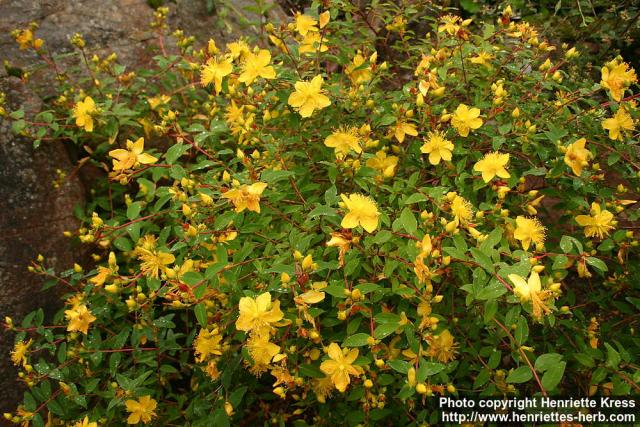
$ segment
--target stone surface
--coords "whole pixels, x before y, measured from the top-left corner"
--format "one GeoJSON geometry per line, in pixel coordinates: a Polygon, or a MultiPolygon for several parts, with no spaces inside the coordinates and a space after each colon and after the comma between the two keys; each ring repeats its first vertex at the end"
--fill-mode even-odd
{"type": "Polygon", "coordinates": [[[228,42],[234,41],[243,36],[254,38],[261,35],[258,23],[263,22],[283,22],[285,18],[284,12],[276,0],[264,0],[263,2],[268,10],[265,17],[259,15],[254,11],[256,0],[236,0],[228,2],[213,2],[214,7],[212,11],[207,10],[207,0],[176,0],[174,6],[167,2],[171,10],[169,23],[171,27],[182,29],[186,34],[195,36],[201,46],[210,38],[213,38],[221,49],[228,42]]]}
{"type": "MultiPolygon", "coordinates": [[[[69,240],[62,235],[63,231],[77,228],[77,223],[73,215],[73,207],[83,202],[84,192],[78,178],[70,178],[56,190],[52,183],[57,178],[56,169],[70,171],[73,166],[63,145],[59,143],[44,144],[38,149],[34,149],[30,140],[12,135],[10,121],[2,119],[0,123],[0,291],[0,315],[13,317],[19,325],[19,319],[40,306],[50,315],[59,305],[52,291],[41,292],[41,282],[37,276],[27,272],[27,265],[41,253],[47,258],[46,264],[59,269],[68,269],[73,265],[74,251],[69,240]]],[[[3,385],[0,389],[0,412],[12,409],[21,391],[14,381],[16,372],[9,359],[9,353],[13,343],[13,336],[2,329],[0,333],[0,375],[3,385]]],[[[0,79],[0,90],[6,93],[9,107],[16,108],[21,105],[27,112],[26,117],[30,116],[41,107],[39,98],[27,90],[17,78],[0,79]]]]}
{"type": "MultiPolygon", "coordinates": [[[[45,144],[34,150],[29,140],[14,136],[6,119],[0,122],[0,316],[11,315],[18,323],[30,311],[43,306],[50,315],[59,307],[59,301],[52,291],[41,292],[41,281],[25,269],[41,252],[47,259],[47,264],[59,270],[71,268],[77,251],[61,233],[65,230],[74,230],[77,225],[72,213],[75,205],[83,202],[85,190],[77,176],[67,181],[59,190],[51,186],[58,169],[70,173],[74,167],[66,147],[59,143],[45,144]]],[[[58,59],[62,67],[79,62],[77,53],[68,41],[75,32],[83,35],[89,54],[97,53],[102,56],[116,51],[119,62],[132,70],[150,61],[155,51],[155,37],[149,26],[153,18],[153,10],[145,0],[0,0],[0,59],[32,73],[30,86],[38,94],[28,91],[18,79],[8,76],[4,67],[0,68],[0,90],[7,93],[9,111],[22,105],[33,115],[41,106],[40,98],[52,94],[51,70],[33,68],[38,56],[31,50],[20,50],[10,33],[14,29],[27,27],[31,21],[39,24],[36,37],[44,39],[46,48],[58,59]]],[[[250,24],[267,18],[245,9],[255,4],[254,0],[235,0],[207,11],[207,0],[175,0],[165,2],[170,9],[169,24],[171,28],[182,28],[186,34],[196,36],[201,47],[211,37],[221,46],[244,35],[253,36],[258,35],[258,26],[250,24]]],[[[13,336],[0,329],[0,412],[13,411],[20,400],[22,391],[14,380],[16,372],[10,361],[9,352],[13,344],[13,336]]],[[[268,12],[268,20],[281,20],[285,16],[277,5],[268,12]]],[[[0,417],[0,426],[7,422],[0,417]]]]}
{"type": "Polygon", "coordinates": [[[30,51],[20,50],[10,33],[14,29],[27,27],[31,21],[40,24],[35,36],[45,40],[45,46],[56,55],[65,55],[75,51],[69,42],[69,38],[76,33],[82,34],[90,51],[97,46],[106,52],[115,51],[119,56],[121,63],[131,66],[142,64],[149,58],[144,42],[152,37],[149,27],[154,11],[142,0],[0,0],[0,51],[5,59],[9,59],[12,65],[20,67],[28,67],[37,56],[30,51]]]}

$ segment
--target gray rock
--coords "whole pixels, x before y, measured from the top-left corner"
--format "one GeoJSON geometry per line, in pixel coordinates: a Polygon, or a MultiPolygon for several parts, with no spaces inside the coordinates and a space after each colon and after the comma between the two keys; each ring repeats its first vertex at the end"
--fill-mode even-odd
{"type": "MultiPolygon", "coordinates": [[[[71,268],[78,252],[62,234],[64,230],[76,230],[77,223],[72,213],[75,205],[83,203],[84,189],[79,179],[75,176],[58,189],[53,189],[52,182],[56,177],[56,168],[69,173],[75,166],[61,143],[44,143],[34,151],[30,140],[12,135],[9,120],[0,119],[0,319],[9,314],[18,323],[30,311],[43,306],[50,314],[59,307],[59,301],[53,291],[41,292],[41,281],[27,271],[28,264],[41,253],[47,258],[47,264],[59,270],[71,268]]],[[[118,55],[118,62],[132,69],[149,62],[154,54],[155,36],[149,25],[153,18],[153,10],[145,0],[0,0],[0,60],[32,72],[30,86],[41,96],[52,95],[51,70],[33,68],[38,59],[33,50],[20,50],[10,33],[13,29],[26,28],[31,21],[40,24],[35,36],[44,39],[46,47],[63,67],[77,63],[79,59],[68,39],[77,32],[84,36],[89,54],[98,53],[101,57],[115,51],[118,55]]],[[[259,35],[259,27],[250,23],[266,19],[245,8],[255,4],[253,0],[233,0],[228,8],[208,11],[206,0],[176,0],[166,4],[170,7],[169,24],[172,29],[181,28],[186,34],[196,36],[201,47],[211,37],[221,46],[244,35],[259,35]]],[[[0,412],[13,411],[21,399],[22,390],[14,380],[17,372],[10,362],[9,353],[13,345],[13,336],[0,330],[0,412]]],[[[40,98],[25,88],[20,80],[6,76],[6,70],[0,68],[0,90],[7,93],[9,111],[23,105],[32,117],[41,107],[40,98]]],[[[277,5],[268,12],[268,19],[278,21],[285,17],[277,5]]],[[[0,426],[6,421],[0,417],[0,426]]],[[[274,0],[265,3],[275,4],[274,0]]]]}
{"type": "MultiPolygon", "coordinates": [[[[73,215],[74,206],[83,202],[84,192],[77,177],[70,178],[57,189],[53,187],[53,182],[57,177],[56,170],[71,171],[73,166],[63,145],[59,143],[43,143],[39,149],[33,149],[32,141],[12,134],[10,120],[0,119],[0,213],[0,305],[0,315],[13,317],[18,325],[21,318],[34,309],[43,307],[49,314],[57,309],[59,302],[52,292],[42,292],[40,279],[27,271],[27,267],[40,253],[47,258],[46,264],[59,269],[69,269],[73,264],[75,251],[69,240],[62,235],[63,231],[76,229],[79,225],[73,215]]],[[[22,391],[14,381],[17,373],[9,358],[9,352],[13,345],[13,336],[2,329],[0,341],[0,375],[3,385],[0,389],[0,411],[12,410],[22,391]]],[[[0,79],[0,90],[6,93],[9,108],[23,107],[30,118],[41,107],[39,98],[28,91],[18,78],[0,79]]]]}

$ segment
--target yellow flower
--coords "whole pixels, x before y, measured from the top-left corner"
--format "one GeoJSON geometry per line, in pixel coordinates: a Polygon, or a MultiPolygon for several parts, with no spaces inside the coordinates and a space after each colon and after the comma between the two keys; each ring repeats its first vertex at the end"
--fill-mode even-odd
{"type": "Polygon", "coordinates": [[[220,376],[220,371],[218,370],[217,361],[213,360],[212,360],[207,363],[206,367],[203,367],[203,371],[214,381],[216,381],[220,376]]]}
{"type": "Polygon", "coordinates": [[[226,47],[229,52],[230,56],[235,60],[235,59],[239,58],[243,59],[248,54],[251,52],[249,46],[245,40],[239,39],[237,42],[228,43],[226,47]]]}
{"type": "Polygon", "coordinates": [[[423,144],[420,151],[425,154],[429,154],[429,162],[433,165],[438,165],[441,160],[447,161],[451,161],[452,157],[452,151],[454,148],[454,144],[450,141],[446,139],[444,133],[438,131],[434,132],[429,132],[428,137],[428,141],[423,144]]]}
{"type": "Polygon", "coordinates": [[[425,73],[426,74],[425,79],[419,80],[418,88],[423,97],[426,96],[429,90],[433,90],[435,94],[438,89],[443,90],[445,89],[438,82],[437,72],[433,71],[426,70],[425,73]]]}
{"type": "Polygon", "coordinates": [[[375,157],[368,159],[365,165],[379,171],[383,178],[389,178],[395,176],[395,170],[397,166],[399,159],[397,156],[387,156],[386,151],[381,150],[376,153],[375,157]]]}
{"type": "Polygon", "coordinates": [[[493,59],[493,55],[490,54],[486,52],[483,51],[479,53],[476,56],[469,59],[472,63],[485,66],[486,67],[490,69],[491,65],[489,61],[493,59]]]}
{"type": "Polygon", "coordinates": [[[596,236],[601,239],[609,234],[609,231],[615,228],[611,224],[615,216],[610,212],[606,210],[602,210],[600,205],[594,202],[591,206],[591,210],[590,215],[579,215],[575,218],[577,223],[584,228],[585,237],[592,237],[596,236]]]}
{"type": "Polygon", "coordinates": [[[286,53],[288,52],[288,48],[286,44],[284,43],[282,39],[273,34],[269,34],[269,39],[273,45],[277,47],[281,52],[286,53]]]}
{"type": "Polygon", "coordinates": [[[582,168],[588,165],[588,159],[592,156],[589,150],[585,149],[586,140],[585,138],[581,138],[568,146],[565,153],[564,162],[571,168],[573,172],[576,176],[580,176],[582,172],[582,168]]]}
{"type": "Polygon", "coordinates": [[[317,397],[318,402],[322,403],[326,403],[326,398],[331,395],[334,388],[331,377],[325,376],[321,378],[317,378],[312,380],[312,388],[317,397]]]}
{"type": "Polygon", "coordinates": [[[168,268],[168,265],[175,261],[175,256],[171,253],[153,250],[152,251],[141,248],[138,251],[138,257],[141,261],[141,272],[149,277],[158,278],[160,272],[165,273],[168,268]]]}
{"type": "Polygon", "coordinates": [[[483,123],[483,119],[479,118],[480,110],[474,107],[470,108],[464,104],[460,104],[455,111],[451,119],[451,124],[458,132],[460,136],[465,137],[469,136],[469,131],[477,129],[481,127],[483,123]]]}
{"type": "Polygon", "coordinates": [[[550,297],[550,293],[542,290],[540,278],[537,272],[532,271],[527,282],[523,277],[516,274],[511,274],[507,276],[515,286],[513,289],[514,294],[520,299],[521,303],[531,302],[532,306],[532,313],[535,319],[539,319],[542,315],[550,312],[551,311],[545,304],[545,300],[550,297]]]}
{"type": "Polygon", "coordinates": [[[394,17],[393,21],[389,24],[384,27],[389,31],[401,33],[404,32],[406,27],[407,21],[402,15],[399,15],[394,17]]]}
{"type": "Polygon", "coordinates": [[[350,238],[339,232],[331,232],[331,239],[325,244],[329,247],[337,247],[339,250],[339,265],[340,267],[344,266],[346,253],[349,249],[352,242],[350,238]]]}
{"type": "Polygon", "coordinates": [[[330,15],[330,11],[327,10],[319,15],[319,25],[321,29],[325,27],[329,22],[331,17],[330,15]]]}
{"type": "Polygon", "coordinates": [[[295,83],[295,92],[291,93],[288,99],[288,104],[298,111],[302,117],[310,117],[315,110],[319,110],[325,108],[331,104],[330,99],[325,95],[323,93],[322,89],[323,79],[321,75],[316,75],[310,82],[304,81],[299,81],[295,83]]]}
{"type": "Polygon", "coordinates": [[[474,171],[481,172],[484,182],[488,183],[496,176],[504,179],[511,177],[505,167],[509,161],[509,154],[507,153],[492,152],[486,154],[482,159],[475,163],[474,167],[474,171]]]}
{"type": "Polygon", "coordinates": [[[166,95],[159,95],[161,96],[147,98],[147,101],[149,105],[152,110],[157,110],[162,106],[170,102],[172,98],[166,95]]]}
{"type": "Polygon", "coordinates": [[[97,422],[90,422],[88,416],[85,416],[83,420],[79,421],[78,421],[72,426],[75,427],[98,427],[98,426],[97,422]]]}
{"type": "Polygon", "coordinates": [[[398,119],[395,127],[393,131],[396,139],[401,143],[404,141],[406,135],[417,136],[418,134],[416,127],[413,123],[410,123],[400,119],[398,119]]]}
{"type": "Polygon", "coordinates": [[[251,52],[247,53],[243,63],[243,71],[238,78],[238,81],[242,82],[248,85],[252,84],[256,78],[261,77],[265,79],[272,79],[276,77],[275,69],[271,66],[269,64],[271,60],[271,55],[269,51],[265,49],[261,49],[257,54],[251,52]]]}
{"type": "Polygon", "coordinates": [[[243,185],[238,188],[230,190],[222,194],[222,197],[231,201],[235,207],[235,212],[241,212],[246,209],[255,212],[260,213],[260,197],[267,185],[266,183],[261,182],[257,182],[250,185],[243,185]]]}
{"type": "Polygon", "coordinates": [[[368,232],[371,233],[377,229],[380,214],[374,201],[369,197],[359,194],[352,194],[348,197],[341,193],[341,198],[349,212],[346,214],[341,223],[342,228],[352,229],[360,225],[368,232]]]}
{"type": "Polygon", "coordinates": [[[127,424],[137,424],[141,422],[148,424],[156,415],[155,410],[157,406],[157,401],[147,395],[135,400],[130,399],[125,402],[127,411],[131,413],[130,414],[127,420],[127,424]]]}
{"type": "Polygon", "coordinates": [[[455,35],[459,31],[461,18],[457,16],[451,15],[446,15],[441,18],[441,23],[438,28],[438,32],[445,32],[451,35],[455,35]]]}
{"type": "Polygon", "coordinates": [[[416,243],[416,247],[420,248],[420,253],[425,254],[425,257],[426,256],[430,255],[433,249],[433,245],[431,237],[429,234],[425,234],[425,235],[421,241],[416,243]]]}
{"type": "Polygon", "coordinates": [[[618,102],[622,99],[624,91],[630,84],[637,81],[637,77],[635,72],[627,63],[623,62],[621,57],[618,57],[603,66],[601,73],[601,86],[609,90],[613,99],[618,102]]]}
{"type": "Polygon", "coordinates": [[[215,87],[216,94],[219,94],[222,88],[222,79],[233,71],[231,60],[226,58],[222,59],[214,58],[210,58],[201,70],[201,85],[206,86],[213,82],[215,87]]]}
{"type": "Polygon", "coordinates": [[[244,297],[240,299],[239,306],[240,314],[235,324],[237,329],[243,331],[259,335],[267,335],[271,328],[271,324],[275,323],[281,320],[284,316],[280,308],[280,302],[276,299],[272,304],[270,292],[265,292],[254,299],[250,297],[244,297]]]}
{"type": "Polygon", "coordinates": [[[97,319],[86,306],[82,304],[65,311],[65,316],[68,322],[67,331],[71,332],[73,331],[77,331],[81,332],[86,335],[88,331],[89,325],[97,319]]]}
{"type": "Polygon", "coordinates": [[[331,360],[326,360],[321,364],[320,369],[326,374],[330,376],[332,382],[338,391],[343,392],[345,391],[350,382],[350,375],[359,376],[363,371],[361,367],[353,365],[359,354],[359,350],[354,348],[345,353],[338,344],[332,343],[328,346],[327,353],[331,360]]]}
{"type": "Polygon", "coordinates": [[[628,131],[632,131],[635,129],[634,122],[632,118],[628,113],[624,107],[621,107],[612,118],[605,119],[602,124],[602,126],[604,129],[609,131],[609,138],[613,140],[622,140],[622,131],[626,130],[628,131]]]}
{"type": "Polygon", "coordinates": [[[11,351],[11,360],[15,366],[23,365],[27,363],[27,354],[29,348],[34,341],[30,338],[29,341],[22,341],[15,343],[13,351],[11,351]]]}
{"type": "Polygon", "coordinates": [[[537,218],[527,218],[523,216],[518,216],[516,219],[516,223],[517,227],[514,233],[514,237],[521,242],[524,250],[528,250],[532,242],[537,245],[541,245],[544,243],[545,235],[545,228],[537,218]]]}
{"type": "Polygon", "coordinates": [[[470,202],[458,195],[453,198],[451,205],[451,211],[455,218],[456,222],[464,224],[468,222],[472,218],[473,214],[472,208],[470,202]]]}
{"type": "Polygon", "coordinates": [[[348,154],[352,150],[358,154],[362,152],[362,149],[360,145],[360,139],[355,129],[352,128],[340,129],[325,138],[324,145],[335,149],[336,157],[341,158],[348,154]]]}
{"type": "Polygon", "coordinates": [[[317,32],[318,30],[317,26],[317,21],[313,17],[306,15],[298,13],[296,17],[295,26],[297,32],[302,36],[306,36],[308,32],[317,32]]]}
{"type": "Polygon", "coordinates": [[[92,132],[94,128],[94,124],[92,115],[96,113],[97,109],[94,101],[91,97],[87,96],[84,101],[80,101],[76,103],[73,109],[73,116],[76,120],[76,125],[81,128],[88,132],[92,132]]]}
{"type": "Polygon", "coordinates": [[[349,77],[353,85],[355,86],[366,83],[370,81],[372,77],[372,72],[371,65],[364,66],[366,59],[359,51],[355,56],[351,64],[345,68],[345,72],[349,77]]]}
{"type": "Polygon", "coordinates": [[[216,355],[218,356],[222,354],[222,347],[221,343],[222,337],[216,327],[211,332],[206,329],[201,329],[193,344],[196,356],[195,359],[198,362],[203,362],[208,359],[210,355],[216,355]]]}
{"type": "Polygon", "coordinates": [[[17,30],[12,33],[21,50],[28,49],[33,41],[33,33],[31,29],[25,29],[21,30],[17,30]]]}
{"type": "Polygon", "coordinates": [[[277,380],[273,383],[272,388],[282,384],[288,385],[292,387],[295,385],[295,378],[287,369],[280,367],[276,367],[270,371],[271,375],[277,380]]]}
{"type": "Polygon", "coordinates": [[[324,300],[325,296],[326,296],[325,292],[317,291],[319,290],[312,289],[295,297],[294,300],[297,305],[310,305],[318,303],[324,300]]]}
{"type": "Polygon", "coordinates": [[[457,345],[456,344],[453,335],[446,329],[436,337],[432,337],[429,341],[429,347],[426,353],[430,358],[435,359],[442,363],[446,363],[455,359],[457,345]]]}
{"type": "Polygon", "coordinates": [[[328,46],[326,44],[326,38],[324,38],[317,32],[308,32],[301,42],[298,50],[300,54],[304,53],[308,53],[325,52],[328,50],[328,46]]]}
{"type": "Polygon", "coordinates": [[[277,345],[269,341],[267,334],[259,334],[249,338],[247,345],[250,355],[256,365],[268,365],[271,361],[280,351],[280,347],[277,345]]]}
{"type": "Polygon", "coordinates": [[[111,269],[107,267],[101,266],[99,267],[98,268],[98,274],[90,279],[89,282],[90,282],[97,286],[102,286],[109,277],[111,274],[111,269]]]}
{"type": "Polygon", "coordinates": [[[141,164],[152,164],[158,161],[157,158],[148,154],[144,153],[144,138],[141,137],[134,142],[127,140],[126,143],[127,149],[117,149],[109,151],[109,156],[113,157],[113,171],[122,171],[130,169],[133,169],[141,164]]]}
{"type": "Polygon", "coordinates": [[[419,283],[423,284],[425,283],[429,285],[432,274],[428,266],[424,263],[424,259],[429,255],[425,252],[421,252],[421,253],[417,255],[414,264],[414,271],[418,279],[419,283]]]}

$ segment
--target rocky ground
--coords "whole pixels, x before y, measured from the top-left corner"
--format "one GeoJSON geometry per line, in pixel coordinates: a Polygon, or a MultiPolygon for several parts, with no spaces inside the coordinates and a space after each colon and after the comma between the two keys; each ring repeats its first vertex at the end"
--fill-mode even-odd
{"type": "MultiPolygon", "coordinates": [[[[48,264],[58,269],[69,269],[82,250],[62,236],[63,231],[77,228],[77,221],[73,214],[74,207],[83,203],[86,191],[81,175],[73,174],[73,148],[60,143],[43,143],[40,148],[34,150],[30,140],[12,135],[11,125],[7,120],[0,120],[0,315],[19,319],[40,306],[50,315],[59,307],[53,290],[41,292],[41,282],[27,272],[27,265],[41,253],[47,258],[48,264]],[[57,168],[73,176],[57,189],[51,183],[57,178],[57,168]]],[[[121,63],[133,68],[144,64],[154,55],[150,47],[153,35],[148,29],[154,12],[146,0],[0,0],[0,60],[9,62],[11,66],[29,69],[37,58],[31,52],[20,50],[10,34],[12,29],[26,27],[31,21],[39,24],[37,35],[55,55],[63,57],[73,51],[68,39],[77,32],[83,35],[90,50],[99,53],[116,52],[121,63]]],[[[251,23],[261,18],[244,9],[256,2],[245,0],[229,2],[230,7],[223,10],[207,7],[206,0],[177,0],[166,4],[171,8],[170,25],[196,37],[201,43],[213,37],[219,45],[258,30],[251,23]]],[[[3,68],[0,72],[0,91],[6,92],[9,108],[24,107],[30,116],[37,113],[50,89],[49,75],[35,71],[29,90],[18,78],[8,76],[3,68]]],[[[21,389],[14,379],[17,373],[10,361],[9,353],[13,345],[13,336],[0,329],[0,412],[13,410],[21,398],[21,389]]],[[[270,10],[270,20],[282,18],[283,12],[276,6],[270,10]]]]}

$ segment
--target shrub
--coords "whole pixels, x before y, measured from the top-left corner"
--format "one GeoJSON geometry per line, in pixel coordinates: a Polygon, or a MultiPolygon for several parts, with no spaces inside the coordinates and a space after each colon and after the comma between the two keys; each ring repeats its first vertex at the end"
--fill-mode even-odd
{"type": "MultiPolygon", "coordinates": [[[[16,422],[88,425],[138,423],[193,425],[263,424],[382,424],[413,425],[439,422],[432,395],[500,396],[638,394],[638,342],[634,334],[638,308],[637,217],[631,185],[637,185],[635,73],[619,56],[601,65],[600,79],[594,81],[573,61],[581,52],[547,42],[530,24],[511,22],[508,7],[495,22],[473,22],[423,6],[381,6],[365,11],[335,0],[327,10],[316,6],[286,25],[265,24],[256,46],[243,39],[220,48],[211,39],[203,49],[180,31],[174,32],[175,52],[165,40],[166,9],[158,9],[154,26],[160,46],[152,66],[128,72],[113,56],[89,58],[80,34],[70,40],[87,60],[85,71],[58,70],[57,98],[32,121],[21,111],[10,112],[16,130],[38,143],[71,142],[88,152],[80,164],[103,168],[109,179],[96,184],[80,229],[67,234],[92,248],[95,267],[77,265],[58,274],[40,257],[30,269],[66,291],[65,306],[46,327],[41,310],[26,317],[19,326],[6,318],[6,326],[17,333],[13,358],[28,389],[16,413],[5,415],[16,422]]],[[[33,27],[14,33],[18,42],[55,64],[33,27]]]]}

